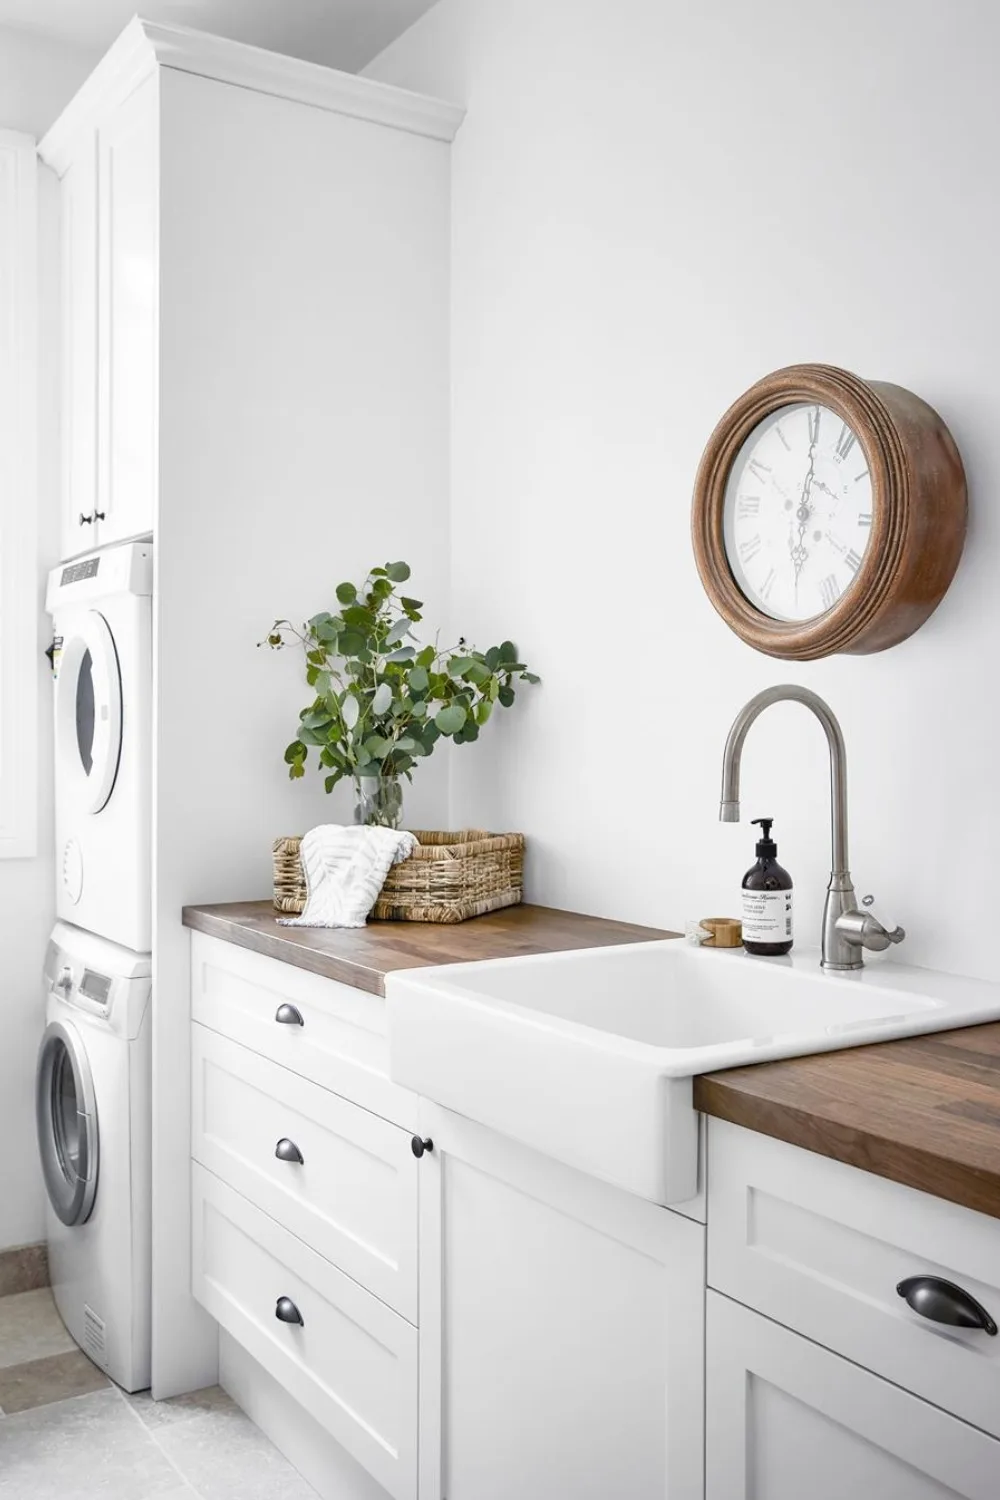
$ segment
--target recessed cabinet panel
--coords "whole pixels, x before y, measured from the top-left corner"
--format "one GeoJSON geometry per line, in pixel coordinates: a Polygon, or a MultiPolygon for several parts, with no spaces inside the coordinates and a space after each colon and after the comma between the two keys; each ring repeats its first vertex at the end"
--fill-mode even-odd
{"type": "Polygon", "coordinates": [[[411,1134],[197,1024],[193,1028],[193,1104],[192,1149],[194,1158],[415,1324],[417,1319],[417,1162],[411,1150],[411,1134]]]}
{"type": "Polygon", "coordinates": [[[706,1500],[875,1500],[996,1500],[1000,1470],[999,1442],[868,1372],[718,1294],[707,1293],[707,1353],[706,1500]]]}
{"type": "Polygon", "coordinates": [[[435,1145],[420,1161],[421,1263],[421,1500],[571,1500],[702,1500],[704,1227],[576,1172],[446,1111],[422,1105],[421,1130],[435,1145]]]}
{"type": "Polygon", "coordinates": [[[1000,1438],[1000,1339],[979,1328],[952,1326],[919,1315],[898,1295],[896,1286],[911,1276],[935,1277],[958,1286],[1000,1323],[1000,1222],[794,1146],[713,1118],[709,1123],[709,1284],[1000,1438]]]}
{"type": "Polygon", "coordinates": [[[98,513],[102,545],[152,529],[156,483],[157,321],[158,279],[157,246],[158,163],[157,158],[157,77],[150,77],[100,126],[98,133],[99,312],[99,420],[98,513]]]}
{"type": "Polygon", "coordinates": [[[193,1166],[193,1292],[197,1299],[238,1342],[398,1500],[415,1500],[417,1449],[417,1332],[409,1323],[195,1162],[193,1166]]]}
{"type": "Polygon", "coordinates": [[[94,513],[97,507],[97,143],[93,130],[83,133],[77,154],[61,180],[62,287],[62,440],[61,555],[66,558],[95,545],[94,513]]]}

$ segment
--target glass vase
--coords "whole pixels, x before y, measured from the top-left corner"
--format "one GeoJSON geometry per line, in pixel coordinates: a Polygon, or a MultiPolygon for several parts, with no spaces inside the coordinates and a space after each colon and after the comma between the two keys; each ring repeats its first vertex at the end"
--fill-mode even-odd
{"type": "Polygon", "coordinates": [[[354,813],[354,824],[398,829],[401,825],[403,810],[402,786],[399,778],[394,776],[354,777],[355,798],[354,813]]]}

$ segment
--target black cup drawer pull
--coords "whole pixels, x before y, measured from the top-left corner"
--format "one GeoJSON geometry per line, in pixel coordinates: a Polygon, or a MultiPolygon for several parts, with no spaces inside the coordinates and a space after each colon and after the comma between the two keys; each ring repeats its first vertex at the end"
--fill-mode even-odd
{"type": "Polygon", "coordinates": [[[283,1296],[278,1298],[275,1311],[275,1315],[278,1320],[288,1324],[304,1326],[304,1321],[295,1303],[289,1297],[283,1296]]]}
{"type": "Polygon", "coordinates": [[[304,1021],[301,1012],[292,1004],[286,1002],[279,1005],[275,1014],[275,1021],[281,1024],[290,1025],[304,1026],[304,1021]]]}
{"type": "Polygon", "coordinates": [[[277,1143],[275,1149],[275,1157],[283,1162],[299,1164],[304,1164],[304,1159],[300,1149],[290,1138],[280,1138],[277,1143]]]}
{"type": "Polygon", "coordinates": [[[897,1285],[897,1292],[917,1314],[935,1322],[961,1328],[978,1329],[991,1336],[997,1336],[997,1324],[983,1306],[961,1287],[936,1276],[922,1275],[906,1278],[897,1285]]]}

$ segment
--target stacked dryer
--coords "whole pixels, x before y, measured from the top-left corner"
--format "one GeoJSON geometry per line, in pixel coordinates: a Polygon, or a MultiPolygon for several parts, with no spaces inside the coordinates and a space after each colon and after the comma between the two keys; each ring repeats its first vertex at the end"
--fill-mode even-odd
{"type": "Polygon", "coordinates": [[[47,1192],[52,1289],[63,1320],[81,1347],[127,1390],[149,1385],[150,1293],[151,773],[152,737],[152,544],[138,540],[68,561],[48,577],[47,606],[55,624],[52,657],[55,698],[55,788],[58,922],[45,959],[47,1026],[39,1056],[36,1097],[39,1144],[47,1192]]]}

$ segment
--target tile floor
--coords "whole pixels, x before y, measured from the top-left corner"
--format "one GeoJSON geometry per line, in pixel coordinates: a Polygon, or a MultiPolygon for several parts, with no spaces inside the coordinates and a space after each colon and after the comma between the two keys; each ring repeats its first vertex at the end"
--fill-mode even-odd
{"type": "Polygon", "coordinates": [[[128,1396],[111,1384],[66,1335],[48,1288],[0,1297],[0,1500],[317,1500],[314,1491],[235,1404],[218,1387],[158,1403],[146,1393],[128,1396]]]}

